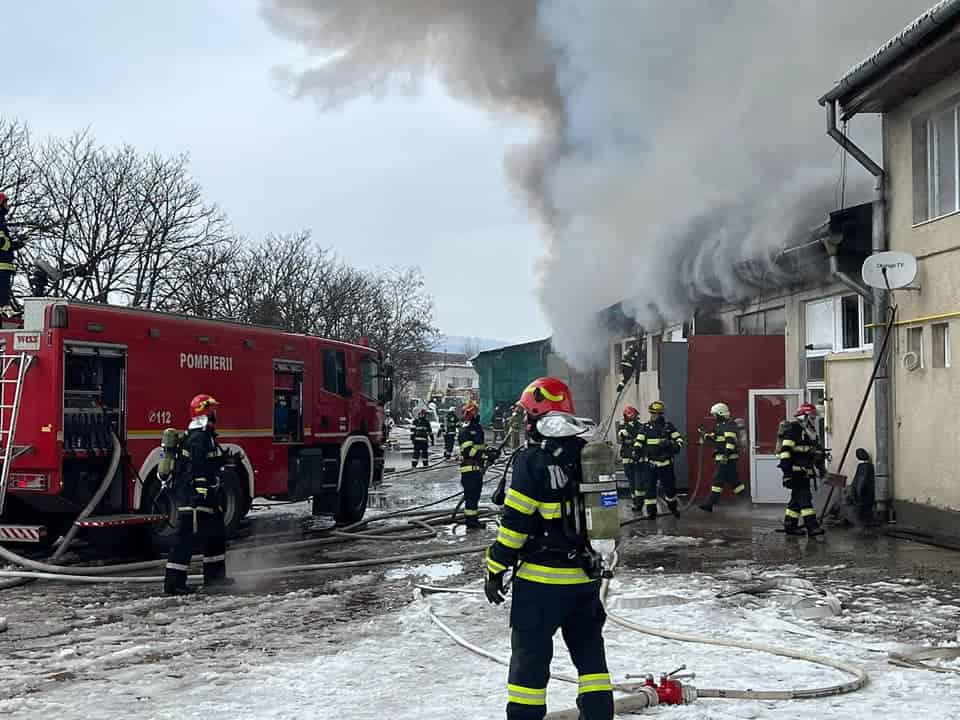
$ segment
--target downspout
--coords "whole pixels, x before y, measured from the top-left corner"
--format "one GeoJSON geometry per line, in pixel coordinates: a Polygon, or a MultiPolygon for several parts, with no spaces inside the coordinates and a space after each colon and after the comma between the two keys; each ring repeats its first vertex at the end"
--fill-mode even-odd
{"type": "MultiPolygon", "coordinates": [[[[892,392],[889,360],[884,356],[883,345],[874,342],[874,359],[878,368],[874,386],[876,455],[875,462],[877,497],[877,506],[882,519],[892,520],[893,480],[892,392]]],[[[886,223],[886,186],[884,170],[837,127],[837,99],[820,101],[827,109],[827,134],[876,178],[875,195],[872,211],[872,249],[874,253],[886,251],[888,247],[886,223]]],[[[837,280],[861,295],[873,300],[876,320],[885,322],[890,311],[889,293],[879,289],[869,290],[839,270],[835,249],[830,258],[831,272],[837,280]]]]}

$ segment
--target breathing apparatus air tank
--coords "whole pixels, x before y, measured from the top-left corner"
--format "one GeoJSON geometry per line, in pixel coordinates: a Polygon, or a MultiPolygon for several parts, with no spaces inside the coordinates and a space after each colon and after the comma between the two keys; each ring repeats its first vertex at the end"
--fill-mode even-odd
{"type": "Polygon", "coordinates": [[[169,476],[174,470],[178,449],[183,435],[176,428],[166,428],[163,432],[161,438],[160,455],[160,459],[157,470],[158,477],[165,478],[169,476]]]}
{"type": "Polygon", "coordinates": [[[581,455],[582,481],[580,489],[585,509],[587,532],[592,547],[604,556],[609,556],[613,551],[620,536],[620,524],[616,475],[617,460],[614,448],[606,442],[595,441],[587,444],[583,449],[581,455]]]}

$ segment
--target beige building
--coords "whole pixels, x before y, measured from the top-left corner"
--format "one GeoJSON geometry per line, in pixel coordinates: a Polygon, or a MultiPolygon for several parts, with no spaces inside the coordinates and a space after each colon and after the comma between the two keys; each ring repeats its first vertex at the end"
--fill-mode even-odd
{"type": "Polygon", "coordinates": [[[892,393],[889,438],[892,460],[890,491],[898,520],[906,525],[956,533],[960,498],[957,437],[960,426],[960,375],[954,367],[954,342],[960,310],[960,184],[958,153],[958,110],[960,106],[960,1],[950,0],[937,5],[840,81],[820,102],[827,108],[829,125],[867,112],[882,115],[883,159],[869,158],[846,140],[853,157],[878,176],[878,220],[874,226],[874,247],[910,253],[918,259],[920,290],[900,290],[892,294],[898,310],[891,357],[892,393]]]}

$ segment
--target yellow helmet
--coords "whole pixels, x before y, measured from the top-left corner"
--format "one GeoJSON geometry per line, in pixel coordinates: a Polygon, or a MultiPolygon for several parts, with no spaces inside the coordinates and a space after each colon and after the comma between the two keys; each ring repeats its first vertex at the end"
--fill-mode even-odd
{"type": "Polygon", "coordinates": [[[664,404],[658,400],[650,403],[648,409],[651,414],[661,414],[664,412],[665,408],[664,404]]]}

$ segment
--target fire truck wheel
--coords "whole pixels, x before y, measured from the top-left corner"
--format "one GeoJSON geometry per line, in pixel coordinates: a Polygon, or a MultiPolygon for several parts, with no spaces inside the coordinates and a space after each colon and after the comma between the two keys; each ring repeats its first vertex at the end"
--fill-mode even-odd
{"type": "Polygon", "coordinates": [[[148,477],[145,483],[141,504],[141,510],[146,513],[165,515],[168,521],[151,525],[152,531],[150,542],[153,549],[158,552],[168,551],[173,545],[175,537],[174,532],[177,520],[177,509],[172,494],[161,492],[161,484],[154,470],[148,477]]]}
{"type": "Polygon", "coordinates": [[[369,489],[369,462],[367,458],[354,457],[347,462],[341,487],[339,509],[335,518],[339,524],[346,524],[358,522],[363,518],[367,505],[369,489]]]}
{"type": "Polygon", "coordinates": [[[225,468],[221,476],[222,494],[222,506],[224,517],[224,523],[228,537],[234,535],[249,510],[250,502],[246,486],[240,473],[233,469],[225,468]]]}

